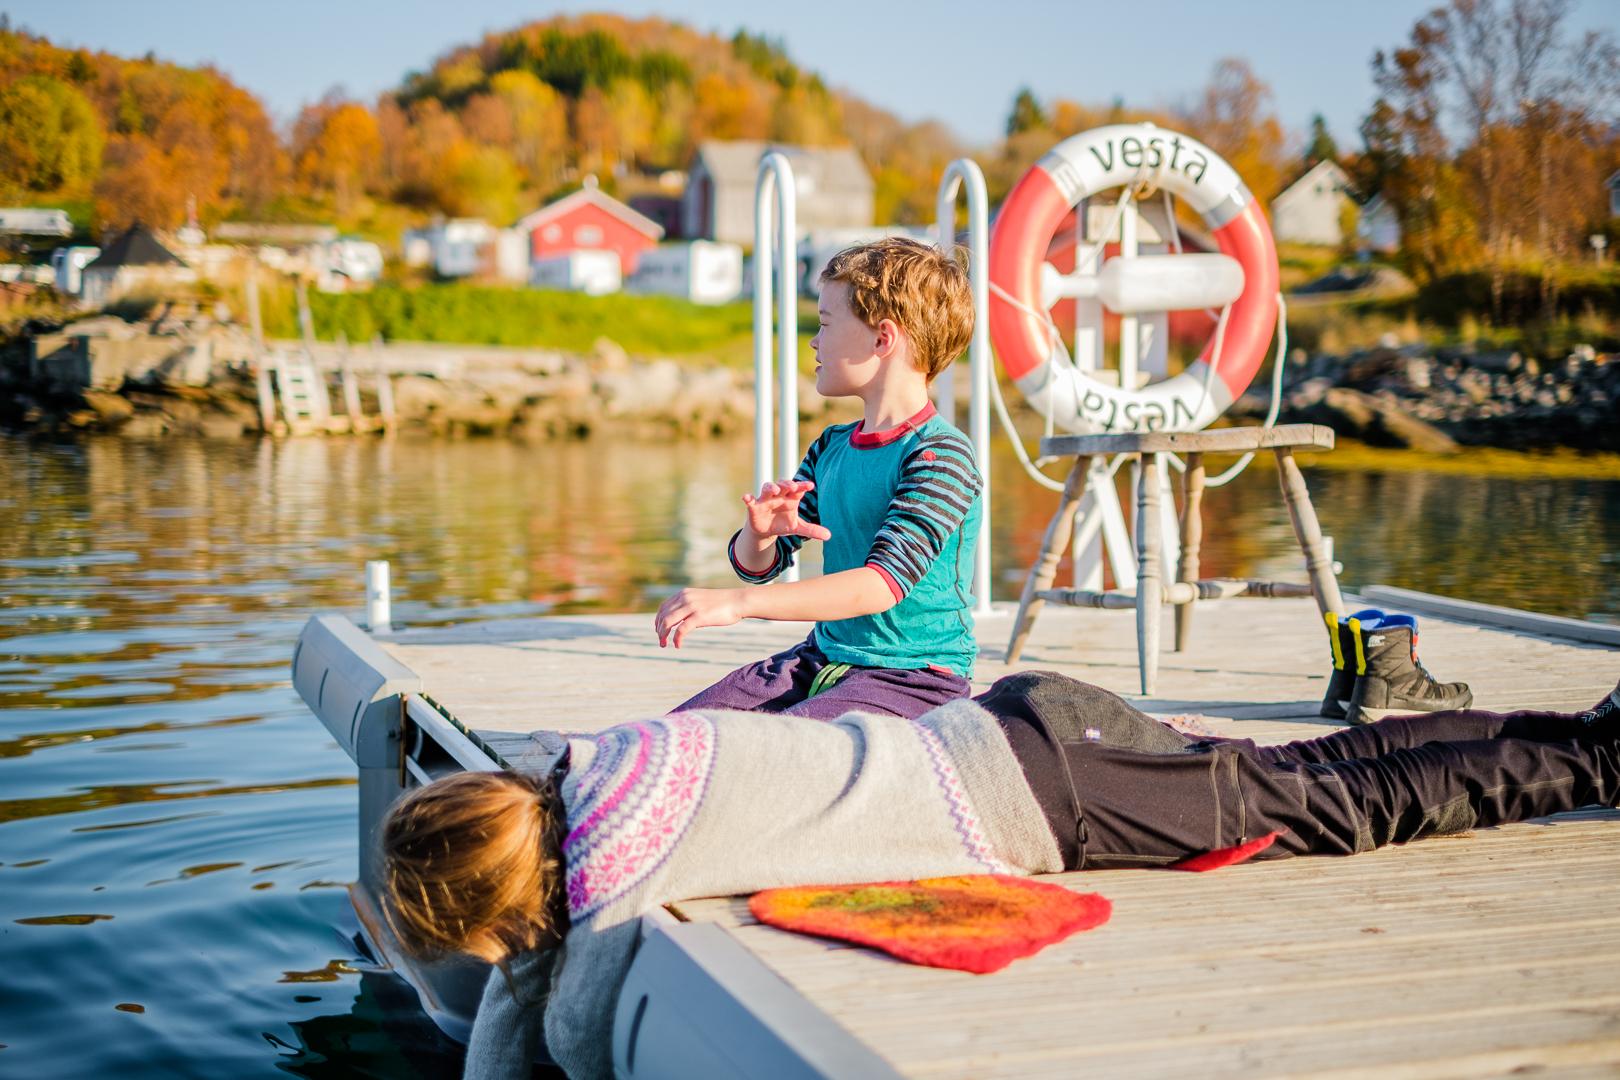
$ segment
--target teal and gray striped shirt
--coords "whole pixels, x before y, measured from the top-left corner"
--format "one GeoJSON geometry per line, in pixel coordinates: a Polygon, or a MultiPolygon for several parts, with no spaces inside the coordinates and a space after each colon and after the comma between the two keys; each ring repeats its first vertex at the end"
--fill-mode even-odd
{"type": "MultiPolygon", "coordinates": [[[[794,477],[817,485],[801,500],[800,517],[828,528],[832,535],[824,544],[823,567],[827,574],[869,565],[884,577],[898,601],[887,612],[816,624],[813,642],[835,663],[902,669],[942,667],[970,679],[976,654],[972,616],[973,551],[981,520],[981,478],[968,440],[956,428],[939,418],[931,405],[897,427],[878,433],[863,433],[860,422],[831,426],[811,445],[794,477]]],[[[749,574],[732,559],[732,566],[745,581],[770,581],[791,564],[803,538],[778,537],[775,563],[762,574],[749,574]]]]}

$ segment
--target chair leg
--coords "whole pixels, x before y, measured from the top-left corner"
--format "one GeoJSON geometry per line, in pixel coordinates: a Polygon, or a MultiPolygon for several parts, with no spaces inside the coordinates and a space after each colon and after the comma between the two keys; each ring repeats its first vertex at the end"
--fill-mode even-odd
{"type": "Polygon", "coordinates": [[[1157,454],[1143,454],[1138,481],[1137,518],[1138,544],[1138,578],[1136,594],[1137,633],[1142,694],[1153,694],[1157,676],[1162,596],[1162,577],[1157,454]]]}
{"type": "Polygon", "coordinates": [[[1279,467],[1279,480],[1296,537],[1305,556],[1311,588],[1321,613],[1345,611],[1332,563],[1328,557],[1319,522],[1314,511],[1302,473],[1289,448],[1276,448],[1275,454],[1279,467]]]}
{"type": "Polygon", "coordinates": [[[1080,456],[1076,460],[1065,482],[1058,507],[1047,527],[1039,552],[1024,586],[1007,649],[1005,663],[1012,664],[1018,659],[1032,629],[1034,621],[1045,602],[1035,594],[1051,587],[1059,564],[1072,534],[1075,511],[1086,490],[1091,460],[1090,456],[1080,456]]]}
{"type": "MultiPolygon", "coordinates": [[[[1205,472],[1202,453],[1192,453],[1187,456],[1183,487],[1184,498],[1181,525],[1181,550],[1176,581],[1192,584],[1197,582],[1200,571],[1200,552],[1202,532],[1201,517],[1201,502],[1205,480],[1205,472]]],[[[1188,602],[1175,606],[1175,652],[1185,652],[1189,642],[1195,602],[1188,602]]]]}

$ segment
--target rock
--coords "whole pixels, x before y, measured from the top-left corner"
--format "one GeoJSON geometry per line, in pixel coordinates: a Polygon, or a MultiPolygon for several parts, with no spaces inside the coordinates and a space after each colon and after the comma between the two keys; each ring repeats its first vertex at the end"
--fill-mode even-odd
{"type": "Polygon", "coordinates": [[[599,375],[596,381],[596,390],[603,397],[605,414],[610,417],[642,417],[660,412],[681,390],[681,370],[674,361],[660,360],[647,365],[637,371],[616,372],[599,375]]]}
{"type": "Polygon", "coordinates": [[[122,395],[100,391],[89,390],[82,394],[85,404],[94,411],[103,423],[110,425],[118,424],[131,417],[135,411],[134,405],[122,395]]]}
{"type": "Polygon", "coordinates": [[[239,418],[217,413],[204,416],[198,425],[200,432],[204,437],[212,439],[233,439],[240,438],[245,434],[247,425],[239,418]]]}
{"type": "Polygon", "coordinates": [[[1468,358],[1473,366],[1489,371],[1513,373],[1519,371],[1524,365],[1523,357],[1516,351],[1508,349],[1499,349],[1495,350],[1484,350],[1476,352],[1468,358]]]}
{"type": "Polygon", "coordinates": [[[160,413],[144,412],[133,416],[120,428],[120,434],[134,438],[150,438],[161,437],[169,430],[164,417],[160,413]]]}
{"type": "Polygon", "coordinates": [[[180,399],[171,399],[163,404],[163,411],[175,422],[175,426],[183,426],[190,427],[199,423],[202,416],[202,409],[196,402],[180,399]]]}
{"type": "Polygon", "coordinates": [[[451,396],[444,384],[437,379],[419,375],[402,375],[393,378],[393,391],[396,413],[402,418],[414,418],[424,416],[443,407],[451,396]]]}
{"type": "Polygon", "coordinates": [[[623,372],[629,369],[631,365],[628,354],[618,343],[604,336],[596,339],[592,347],[591,363],[594,370],[601,373],[612,373],[623,372]]]}
{"type": "Polygon", "coordinates": [[[1326,392],[1319,404],[1309,411],[1317,422],[1325,423],[1342,433],[1373,445],[1414,449],[1437,453],[1454,453],[1460,449],[1456,441],[1432,425],[1405,412],[1396,403],[1382,401],[1370,395],[1338,386],[1326,392]]]}

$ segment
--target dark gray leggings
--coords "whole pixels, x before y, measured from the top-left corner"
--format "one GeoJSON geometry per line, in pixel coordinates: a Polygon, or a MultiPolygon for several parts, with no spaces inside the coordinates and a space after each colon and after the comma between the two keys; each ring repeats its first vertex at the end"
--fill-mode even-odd
{"type": "Polygon", "coordinates": [[[1188,737],[1158,722],[1109,692],[1055,674],[1035,672],[1004,678],[977,700],[998,717],[1071,869],[1161,865],[1277,832],[1280,837],[1260,858],[1305,854],[1352,854],[1382,845],[1549,814],[1593,804],[1613,805],[1620,794],[1620,747],[1576,737],[1582,729],[1569,714],[1524,711],[1504,714],[1464,710],[1399,717],[1278,746],[1258,746],[1250,740],[1188,737]]]}

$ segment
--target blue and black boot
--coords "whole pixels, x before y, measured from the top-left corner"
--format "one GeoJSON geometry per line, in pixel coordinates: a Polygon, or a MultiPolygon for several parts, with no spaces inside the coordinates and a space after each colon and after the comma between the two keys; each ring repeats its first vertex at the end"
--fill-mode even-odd
{"type": "Polygon", "coordinates": [[[1346,717],[1358,672],[1358,658],[1362,653],[1356,646],[1356,635],[1382,618],[1384,613],[1377,609],[1363,609],[1349,616],[1341,616],[1334,612],[1328,612],[1323,616],[1328,628],[1333,666],[1330,681],[1319,709],[1319,716],[1341,720],[1346,717]]]}
{"type": "Polygon", "coordinates": [[[1346,719],[1351,724],[1367,724],[1389,715],[1440,711],[1467,708],[1473,700],[1470,688],[1464,683],[1440,683],[1431,676],[1417,658],[1417,620],[1408,614],[1384,615],[1371,629],[1363,627],[1357,635],[1357,677],[1346,719]]]}

